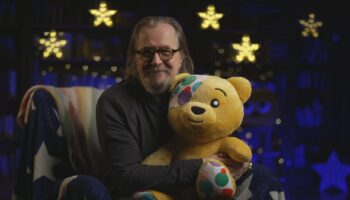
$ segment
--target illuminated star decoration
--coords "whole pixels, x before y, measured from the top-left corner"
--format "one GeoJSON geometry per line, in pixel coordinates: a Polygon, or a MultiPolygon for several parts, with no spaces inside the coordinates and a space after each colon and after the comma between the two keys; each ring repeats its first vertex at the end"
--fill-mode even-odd
{"type": "Polygon", "coordinates": [[[322,22],[320,21],[316,21],[315,19],[315,15],[314,13],[310,13],[309,15],[309,19],[305,20],[299,20],[299,23],[304,26],[304,30],[302,32],[302,36],[307,37],[310,35],[316,38],[319,36],[317,29],[322,26],[322,22]]]}
{"type": "Polygon", "coordinates": [[[319,190],[322,191],[328,188],[333,187],[337,188],[345,193],[347,193],[347,185],[346,178],[350,173],[350,165],[345,165],[339,162],[339,160],[335,152],[333,151],[325,164],[315,164],[311,167],[318,172],[321,177],[321,181],[320,185],[319,190]]]}
{"type": "Polygon", "coordinates": [[[117,10],[108,10],[107,3],[103,1],[101,3],[100,1],[99,8],[97,9],[91,9],[89,10],[91,14],[95,16],[94,25],[96,27],[104,23],[106,26],[111,27],[113,26],[113,21],[111,20],[111,16],[115,15],[117,12],[117,10]]]}
{"type": "Polygon", "coordinates": [[[219,30],[220,29],[220,25],[217,21],[223,17],[223,14],[221,13],[216,13],[216,10],[214,5],[208,5],[207,7],[207,11],[205,12],[198,12],[198,16],[202,18],[201,28],[203,29],[207,29],[210,27],[211,27],[215,30],[219,30]]]}
{"type": "Polygon", "coordinates": [[[242,38],[242,42],[241,44],[237,44],[233,43],[232,46],[232,48],[238,51],[238,54],[232,59],[239,63],[240,62],[241,62],[245,59],[249,61],[250,62],[255,62],[256,58],[253,52],[259,49],[260,45],[255,43],[251,45],[250,38],[248,35],[244,35],[242,38]]]}
{"type": "Polygon", "coordinates": [[[64,39],[59,39],[57,36],[57,32],[55,31],[51,31],[49,32],[44,32],[44,34],[45,38],[40,38],[39,40],[39,44],[41,44],[44,49],[43,52],[42,56],[45,58],[50,57],[48,56],[53,55],[57,58],[62,58],[63,54],[61,50],[62,47],[66,45],[67,41],[64,39]]]}

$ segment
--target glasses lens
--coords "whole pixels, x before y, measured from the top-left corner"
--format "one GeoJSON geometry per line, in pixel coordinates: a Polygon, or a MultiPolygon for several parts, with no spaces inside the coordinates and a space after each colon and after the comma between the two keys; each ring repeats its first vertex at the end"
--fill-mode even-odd
{"type": "Polygon", "coordinates": [[[154,49],[150,48],[143,48],[145,49],[141,49],[139,53],[140,53],[140,54],[144,59],[148,59],[147,60],[152,58],[154,54],[154,49]]]}
{"type": "Polygon", "coordinates": [[[164,61],[170,60],[171,59],[173,55],[173,51],[170,49],[159,49],[158,51],[161,59],[164,61]]]}
{"type": "Polygon", "coordinates": [[[155,48],[143,48],[136,52],[145,60],[148,61],[154,58],[154,53],[158,53],[159,56],[162,61],[167,61],[171,59],[172,59],[174,53],[179,50],[174,50],[167,48],[153,49],[155,48]]]}

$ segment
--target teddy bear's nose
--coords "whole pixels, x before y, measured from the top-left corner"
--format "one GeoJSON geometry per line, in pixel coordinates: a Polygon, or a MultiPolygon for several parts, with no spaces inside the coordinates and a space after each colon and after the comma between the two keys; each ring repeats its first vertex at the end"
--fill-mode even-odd
{"type": "Polygon", "coordinates": [[[191,109],[192,112],[197,115],[203,114],[205,111],[206,110],[202,108],[197,106],[192,106],[191,109]]]}

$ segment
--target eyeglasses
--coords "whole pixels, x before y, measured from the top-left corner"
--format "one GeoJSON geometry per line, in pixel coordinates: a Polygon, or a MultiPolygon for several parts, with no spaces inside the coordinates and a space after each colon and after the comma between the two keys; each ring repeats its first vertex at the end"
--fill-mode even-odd
{"type": "Polygon", "coordinates": [[[158,54],[160,58],[163,62],[166,62],[172,59],[173,55],[180,50],[180,48],[176,49],[164,48],[154,48],[146,47],[139,50],[136,50],[135,52],[140,55],[143,60],[145,61],[149,61],[153,59],[155,53],[159,53],[158,54]]]}

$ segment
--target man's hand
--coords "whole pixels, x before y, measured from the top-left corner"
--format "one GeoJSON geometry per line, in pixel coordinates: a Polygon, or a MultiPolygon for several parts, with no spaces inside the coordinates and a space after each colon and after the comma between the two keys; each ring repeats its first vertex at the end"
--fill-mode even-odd
{"type": "Polygon", "coordinates": [[[226,153],[218,153],[206,158],[203,158],[203,162],[213,159],[217,160],[225,164],[230,171],[232,176],[235,180],[238,180],[251,166],[251,162],[240,163],[231,159],[226,153]]]}

